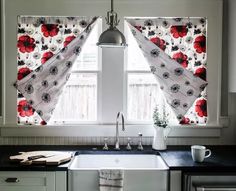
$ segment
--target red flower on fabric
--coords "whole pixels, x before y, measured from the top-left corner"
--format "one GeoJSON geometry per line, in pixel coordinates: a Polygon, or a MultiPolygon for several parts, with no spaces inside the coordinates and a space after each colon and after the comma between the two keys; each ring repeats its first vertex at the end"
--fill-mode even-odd
{"type": "Polygon", "coordinates": [[[186,36],[188,31],[187,26],[171,26],[171,27],[170,31],[174,38],[177,38],[181,37],[181,38],[185,36],[186,36]]]}
{"type": "Polygon", "coordinates": [[[44,120],[40,122],[40,125],[47,125],[47,124],[44,120]]]}
{"type": "Polygon", "coordinates": [[[42,57],[41,60],[42,65],[43,64],[53,56],[53,53],[49,51],[50,52],[45,52],[42,57]]]}
{"type": "Polygon", "coordinates": [[[21,100],[20,102],[19,100],[18,107],[18,111],[20,116],[23,117],[27,117],[25,116],[29,117],[33,115],[34,114],[34,110],[31,105],[26,101],[28,100],[21,100]]]}
{"type": "Polygon", "coordinates": [[[33,52],[36,45],[35,44],[35,39],[30,37],[31,36],[25,35],[22,36],[20,36],[17,43],[17,47],[18,47],[20,52],[25,53],[27,52],[28,53],[32,52],[32,50],[33,52]]]}
{"type": "Polygon", "coordinates": [[[207,101],[204,99],[199,99],[196,103],[195,107],[195,111],[196,111],[198,116],[203,117],[205,116],[206,118],[207,114],[207,101]]]}
{"type": "Polygon", "coordinates": [[[134,26],[135,28],[141,32],[142,32],[142,26],[134,26]]]}
{"type": "Polygon", "coordinates": [[[205,67],[201,67],[197,69],[194,74],[195,75],[199,77],[205,81],[206,81],[206,68],[205,67]]]}
{"type": "Polygon", "coordinates": [[[204,52],[205,54],[206,50],[206,37],[203,35],[201,36],[196,37],[196,38],[194,42],[194,47],[197,53],[203,53],[204,52]]]}
{"type": "Polygon", "coordinates": [[[24,67],[22,69],[21,67],[18,71],[17,79],[20,80],[22,79],[30,73],[31,73],[32,70],[28,69],[30,68],[24,67]]]}
{"type": "Polygon", "coordinates": [[[64,42],[64,47],[66,47],[70,42],[76,38],[73,34],[72,36],[70,36],[66,37],[66,38],[64,42]]]}
{"type": "Polygon", "coordinates": [[[175,60],[185,68],[188,66],[188,59],[187,55],[186,55],[181,52],[177,52],[179,53],[175,53],[173,56],[174,61],[175,60]]]}
{"type": "Polygon", "coordinates": [[[166,48],[165,41],[162,39],[158,37],[153,37],[155,38],[151,38],[150,41],[151,41],[155,44],[161,49],[164,51],[166,48]]]}
{"type": "Polygon", "coordinates": [[[47,37],[53,37],[57,35],[59,30],[58,27],[58,25],[56,24],[43,24],[41,27],[41,31],[42,31],[44,36],[47,37]]]}
{"type": "Polygon", "coordinates": [[[181,121],[179,123],[183,125],[191,124],[190,123],[190,119],[186,117],[183,117],[181,121]]]}

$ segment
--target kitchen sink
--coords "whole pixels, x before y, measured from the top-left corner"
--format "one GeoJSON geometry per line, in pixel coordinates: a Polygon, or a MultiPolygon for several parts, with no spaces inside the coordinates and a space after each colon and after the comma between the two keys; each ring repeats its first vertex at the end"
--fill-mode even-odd
{"type": "Polygon", "coordinates": [[[168,175],[169,171],[168,167],[159,155],[153,154],[116,154],[82,154],[75,156],[69,168],[69,191],[99,191],[99,169],[124,169],[124,191],[163,191],[168,189],[168,175]]]}

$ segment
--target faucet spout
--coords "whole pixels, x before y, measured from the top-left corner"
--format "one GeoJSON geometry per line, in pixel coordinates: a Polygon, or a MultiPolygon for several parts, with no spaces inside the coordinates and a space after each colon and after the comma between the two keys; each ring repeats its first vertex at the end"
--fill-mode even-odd
{"type": "Polygon", "coordinates": [[[116,135],[115,144],[115,148],[116,150],[120,150],[119,139],[119,117],[121,116],[122,131],[125,131],[124,118],[124,114],[122,112],[118,112],[116,119],[116,135]]]}

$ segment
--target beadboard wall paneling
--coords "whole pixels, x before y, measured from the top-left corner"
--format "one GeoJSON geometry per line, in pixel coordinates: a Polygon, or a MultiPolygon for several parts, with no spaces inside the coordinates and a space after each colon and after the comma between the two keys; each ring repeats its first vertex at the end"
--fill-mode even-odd
{"type": "MultiPolygon", "coordinates": [[[[104,143],[104,138],[106,137],[3,137],[5,138],[0,138],[0,145],[103,145],[104,143]]],[[[170,145],[190,145],[197,144],[210,145],[221,144],[225,144],[225,142],[224,141],[220,142],[218,138],[208,138],[210,139],[202,138],[168,138],[167,144],[170,145]]],[[[143,137],[142,140],[143,145],[151,145],[152,143],[152,137],[143,137]]],[[[127,145],[127,137],[120,137],[120,144],[123,145],[127,145]]],[[[139,138],[137,137],[131,137],[132,143],[131,141],[131,145],[137,145],[139,138]]],[[[116,138],[109,138],[108,143],[110,145],[114,145],[115,139],[116,138]]]]}

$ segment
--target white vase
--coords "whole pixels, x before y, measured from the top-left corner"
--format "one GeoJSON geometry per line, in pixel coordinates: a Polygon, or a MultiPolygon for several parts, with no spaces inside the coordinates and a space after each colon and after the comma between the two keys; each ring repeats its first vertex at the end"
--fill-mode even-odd
{"type": "Polygon", "coordinates": [[[154,135],[152,147],[155,150],[166,150],[167,146],[166,148],[166,137],[164,133],[164,129],[163,127],[155,126],[154,127],[154,135]]]}

